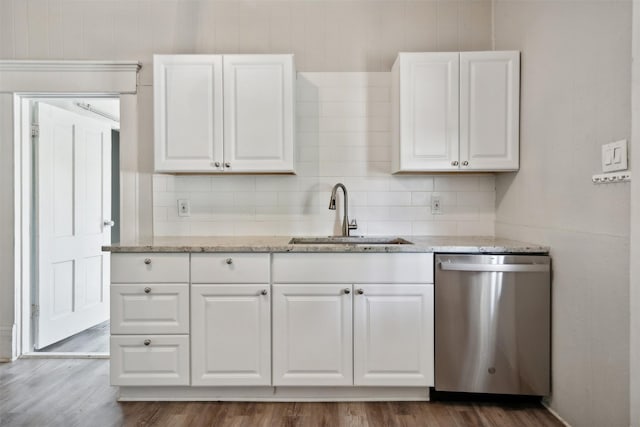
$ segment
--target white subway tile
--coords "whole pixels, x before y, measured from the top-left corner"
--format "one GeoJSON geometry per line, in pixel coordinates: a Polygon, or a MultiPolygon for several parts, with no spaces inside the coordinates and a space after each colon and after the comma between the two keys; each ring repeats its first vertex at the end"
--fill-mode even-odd
{"type": "Polygon", "coordinates": [[[424,207],[409,207],[405,206],[401,207],[393,206],[389,208],[389,215],[390,219],[404,221],[424,221],[431,220],[432,218],[431,212],[430,208],[424,207]]]}
{"type": "Polygon", "coordinates": [[[433,178],[429,176],[410,176],[392,175],[390,181],[390,191],[433,191],[433,178]]]}
{"type": "Polygon", "coordinates": [[[212,189],[212,182],[210,176],[175,176],[173,182],[173,186],[172,190],[178,192],[210,192],[212,189]]]}
{"type": "Polygon", "coordinates": [[[454,221],[416,221],[412,223],[412,235],[440,236],[457,235],[457,227],[458,223],[454,221]]]}
{"type": "Polygon", "coordinates": [[[448,175],[444,176],[438,176],[434,177],[434,191],[477,191],[479,184],[479,177],[476,175],[448,175]]]}
{"type": "Polygon", "coordinates": [[[475,236],[493,236],[495,233],[494,221],[459,221],[458,224],[457,235],[475,236]]]}
{"type": "Polygon", "coordinates": [[[256,183],[256,178],[253,176],[229,175],[229,176],[216,175],[211,178],[212,182],[212,191],[217,192],[224,192],[231,191],[236,192],[255,191],[256,183]]]}
{"type": "Polygon", "coordinates": [[[320,114],[320,105],[316,102],[298,102],[296,105],[296,115],[299,117],[318,117],[320,114]]]}
{"type": "Polygon", "coordinates": [[[367,196],[367,201],[369,206],[411,206],[411,192],[369,192],[367,196]]]}
{"type": "Polygon", "coordinates": [[[391,221],[369,221],[368,224],[368,234],[373,236],[378,235],[410,235],[411,233],[412,226],[411,222],[391,221]]]}
{"type": "Polygon", "coordinates": [[[412,192],[411,195],[411,202],[413,206],[430,206],[431,202],[431,194],[433,193],[427,192],[412,192]]]}

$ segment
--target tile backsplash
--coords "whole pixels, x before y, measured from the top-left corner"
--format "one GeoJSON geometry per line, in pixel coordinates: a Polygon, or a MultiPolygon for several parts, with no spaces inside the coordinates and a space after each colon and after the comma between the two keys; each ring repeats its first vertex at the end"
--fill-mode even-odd
{"type": "Polygon", "coordinates": [[[358,229],[351,234],[382,235],[493,235],[495,216],[495,177],[491,174],[390,175],[390,73],[339,73],[324,72],[320,73],[297,73],[297,110],[296,175],[172,175],[156,174],[153,178],[153,203],[154,235],[326,235],[340,233],[343,197],[339,194],[337,211],[328,210],[330,193],[334,183],[343,182],[349,191],[349,216],[358,220],[358,229]],[[189,199],[191,206],[191,217],[178,217],[177,199],[189,199]],[[441,214],[431,214],[431,198],[434,194],[441,197],[441,214]]]}

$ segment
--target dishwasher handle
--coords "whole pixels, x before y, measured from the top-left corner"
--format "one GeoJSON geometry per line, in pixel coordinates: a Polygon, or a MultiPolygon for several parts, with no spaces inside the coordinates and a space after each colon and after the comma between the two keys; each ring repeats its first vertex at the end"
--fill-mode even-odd
{"type": "Polygon", "coordinates": [[[531,273],[550,272],[550,266],[547,264],[485,264],[463,263],[450,263],[440,262],[440,266],[441,270],[452,271],[484,272],[502,272],[525,273],[531,273]]]}

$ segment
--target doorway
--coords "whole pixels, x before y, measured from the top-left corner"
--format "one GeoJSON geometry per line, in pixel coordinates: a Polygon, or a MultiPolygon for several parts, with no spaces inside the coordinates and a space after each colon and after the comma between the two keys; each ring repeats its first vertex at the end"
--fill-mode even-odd
{"type": "Polygon", "coordinates": [[[109,355],[109,253],[101,251],[101,247],[119,241],[119,115],[120,107],[118,98],[55,97],[57,98],[29,98],[29,114],[24,116],[31,126],[32,160],[32,265],[30,349],[37,355],[104,356],[109,355]]]}

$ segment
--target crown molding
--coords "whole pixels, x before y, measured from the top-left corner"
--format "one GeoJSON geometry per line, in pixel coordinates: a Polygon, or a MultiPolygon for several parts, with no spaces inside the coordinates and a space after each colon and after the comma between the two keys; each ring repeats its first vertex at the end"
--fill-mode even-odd
{"type": "Polygon", "coordinates": [[[136,61],[96,61],[74,60],[69,61],[65,60],[0,60],[0,71],[18,71],[22,72],[41,71],[66,71],[79,72],[77,71],[89,72],[93,71],[98,72],[138,72],[142,65],[136,61]]]}

